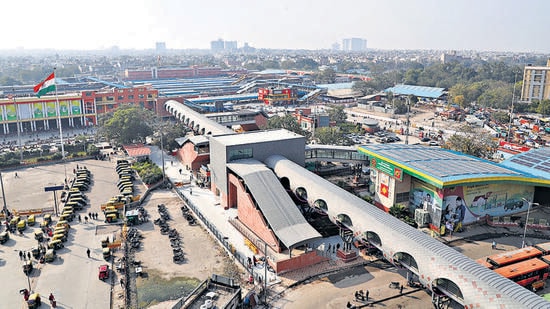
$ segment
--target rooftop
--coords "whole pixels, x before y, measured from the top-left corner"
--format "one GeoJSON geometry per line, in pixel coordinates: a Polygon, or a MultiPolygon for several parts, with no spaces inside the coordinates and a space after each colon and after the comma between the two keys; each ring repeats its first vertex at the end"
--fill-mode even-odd
{"type": "Polygon", "coordinates": [[[441,188],[447,186],[453,186],[459,184],[473,184],[481,182],[497,182],[505,181],[550,186],[550,180],[545,180],[509,167],[489,161],[457,152],[441,148],[418,145],[395,144],[373,145],[358,146],[358,151],[364,153],[373,158],[377,158],[388,162],[400,168],[405,172],[441,188]]]}
{"type": "Polygon", "coordinates": [[[275,141],[288,140],[300,138],[304,137],[292,132],[285,129],[275,129],[277,130],[258,131],[247,133],[218,136],[214,137],[214,139],[227,146],[231,146],[245,144],[258,143],[275,141]]]}
{"type": "Polygon", "coordinates": [[[444,94],[445,88],[430,87],[409,85],[403,84],[398,84],[383,91],[387,93],[391,92],[398,95],[413,95],[418,97],[433,98],[439,98],[444,94]]]}
{"type": "Polygon", "coordinates": [[[545,148],[533,149],[527,152],[520,153],[500,163],[502,165],[506,167],[517,169],[541,178],[550,179],[550,148],[544,147],[545,148]]]}

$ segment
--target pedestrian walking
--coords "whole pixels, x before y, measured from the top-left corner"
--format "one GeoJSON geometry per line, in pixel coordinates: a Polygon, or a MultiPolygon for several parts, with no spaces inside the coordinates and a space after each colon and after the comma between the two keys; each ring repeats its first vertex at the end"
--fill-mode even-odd
{"type": "Polygon", "coordinates": [[[369,299],[369,290],[366,290],[365,295],[366,301],[370,300],[369,299]]]}
{"type": "Polygon", "coordinates": [[[88,248],[86,252],[87,253],[87,257],[90,258],[90,254],[91,252],[89,248],[88,248]]]}
{"type": "Polygon", "coordinates": [[[27,256],[30,262],[31,258],[31,252],[27,252],[27,256]]]}
{"type": "Polygon", "coordinates": [[[26,254],[23,250],[22,257],[23,255],[23,260],[26,261],[26,254]]]}
{"type": "Polygon", "coordinates": [[[92,213],[90,212],[89,211],[88,215],[91,219],[92,217],[92,213]]]}
{"type": "Polygon", "coordinates": [[[21,251],[19,251],[19,254],[20,260],[23,260],[23,252],[21,251]]]}
{"type": "Polygon", "coordinates": [[[89,222],[88,221],[88,216],[85,216],[85,223],[89,222]]]}
{"type": "Polygon", "coordinates": [[[18,178],[18,175],[16,171],[15,174],[15,178],[18,178]]]}
{"type": "Polygon", "coordinates": [[[497,246],[495,239],[494,241],[493,239],[492,244],[492,249],[495,250],[497,246]]]}
{"type": "Polygon", "coordinates": [[[192,188],[190,188],[190,195],[192,195],[192,188]]]}
{"type": "Polygon", "coordinates": [[[98,213],[94,213],[94,216],[97,221],[98,218],[98,213]]]}
{"type": "Polygon", "coordinates": [[[81,215],[78,215],[78,221],[81,222],[81,215]]]}
{"type": "Polygon", "coordinates": [[[403,292],[403,290],[404,286],[402,284],[400,287],[400,294],[404,293],[403,292]]]}
{"type": "Polygon", "coordinates": [[[123,289],[124,287],[124,279],[122,278],[120,278],[120,284],[123,289]]]}

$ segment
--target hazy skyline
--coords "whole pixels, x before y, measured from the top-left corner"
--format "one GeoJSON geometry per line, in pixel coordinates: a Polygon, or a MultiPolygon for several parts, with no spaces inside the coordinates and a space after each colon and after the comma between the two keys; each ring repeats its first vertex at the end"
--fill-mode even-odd
{"type": "Polygon", "coordinates": [[[116,46],[122,49],[154,49],[156,42],[165,42],[168,49],[209,49],[211,41],[221,38],[228,41],[237,41],[240,48],[246,42],[257,48],[288,49],[329,49],[333,43],[341,43],[344,38],[358,37],[368,39],[368,48],[383,49],[421,49],[550,52],[550,43],[547,39],[546,16],[550,9],[550,1],[542,0],[513,1],[509,0],[470,0],[452,1],[430,0],[347,0],[339,1],[317,0],[291,0],[268,1],[240,0],[233,1],[213,0],[196,1],[174,0],[121,0],[84,2],[63,0],[45,1],[31,0],[27,1],[7,1],[2,6],[2,16],[0,20],[3,36],[0,45],[1,50],[20,48],[29,49],[60,49],[83,50],[104,49],[116,46]]]}

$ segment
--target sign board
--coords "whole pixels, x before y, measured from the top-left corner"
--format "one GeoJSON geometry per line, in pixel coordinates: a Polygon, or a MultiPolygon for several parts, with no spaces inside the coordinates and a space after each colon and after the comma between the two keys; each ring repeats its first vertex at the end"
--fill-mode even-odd
{"type": "Polygon", "coordinates": [[[53,191],[62,190],[64,189],[64,185],[59,185],[61,186],[56,186],[44,187],[44,191],[46,192],[53,191]]]}
{"type": "Polygon", "coordinates": [[[403,171],[401,168],[397,167],[390,163],[379,159],[377,158],[373,158],[372,157],[370,166],[401,181],[402,181],[403,177],[403,171]]]}

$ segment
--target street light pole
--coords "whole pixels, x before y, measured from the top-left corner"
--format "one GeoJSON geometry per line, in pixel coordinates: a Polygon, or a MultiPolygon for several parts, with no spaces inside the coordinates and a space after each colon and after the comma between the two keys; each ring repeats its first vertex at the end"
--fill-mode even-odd
{"type": "Polygon", "coordinates": [[[7,219],[7,206],[5,194],[4,188],[3,181],[2,173],[0,171],[0,183],[2,191],[3,205],[3,210],[5,213],[7,219]]]}
{"type": "Polygon", "coordinates": [[[410,122],[410,97],[408,96],[406,97],[407,103],[407,112],[406,129],[405,144],[408,145],[409,130],[410,122]]]}
{"type": "Polygon", "coordinates": [[[528,207],[524,229],[522,240],[522,248],[526,247],[525,246],[525,241],[527,229],[529,217],[530,211],[531,206],[534,205],[538,206],[540,204],[536,203],[533,203],[528,200],[524,198],[522,198],[522,200],[528,203],[528,207]]]}

